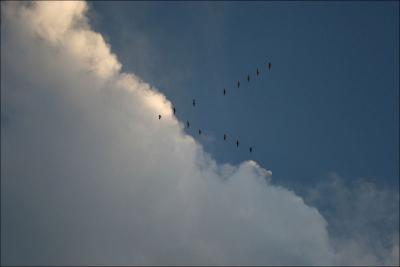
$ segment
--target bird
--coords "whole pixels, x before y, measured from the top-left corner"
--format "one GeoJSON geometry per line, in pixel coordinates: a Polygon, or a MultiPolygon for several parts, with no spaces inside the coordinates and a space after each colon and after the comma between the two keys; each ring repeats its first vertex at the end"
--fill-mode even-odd
{"type": "Polygon", "coordinates": [[[174,116],[176,112],[176,108],[174,107],[173,107],[173,112],[174,116]]]}
{"type": "Polygon", "coordinates": [[[200,136],[202,132],[200,128],[198,131],[198,132],[200,136]]]}
{"type": "Polygon", "coordinates": [[[192,103],[194,107],[196,104],[195,99],[194,98],[192,103]]]}
{"type": "Polygon", "coordinates": [[[272,65],[269,61],[268,66],[269,71],[270,70],[272,66],[272,65]]]}
{"type": "Polygon", "coordinates": [[[237,140],[236,142],[237,148],[239,145],[239,140],[237,140]]]}
{"type": "Polygon", "coordinates": [[[190,126],[190,125],[189,121],[186,122],[187,128],[191,127],[190,126]]]}
{"type": "Polygon", "coordinates": [[[224,87],[223,91],[223,95],[226,95],[226,89],[224,87]]]}
{"type": "Polygon", "coordinates": [[[159,114],[158,116],[159,120],[160,120],[162,116],[159,114]]]}
{"type": "Polygon", "coordinates": [[[248,74],[247,79],[249,83],[250,81],[250,76],[248,74]]]}
{"type": "Polygon", "coordinates": [[[238,79],[237,84],[238,89],[240,86],[240,81],[238,79]]]}
{"type": "Polygon", "coordinates": [[[250,154],[251,152],[252,154],[252,150],[253,150],[251,146],[249,149],[250,154]]]}
{"type": "Polygon", "coordinates": [[[258,77],[259,74],[259,69],[257,67],[256,73],[258,77]]]}
{"type": "Polygon", "coordinates": [[[223,137],[224,139],[225,141],[227,139],[227,135],[225,133],[223,137]]]}

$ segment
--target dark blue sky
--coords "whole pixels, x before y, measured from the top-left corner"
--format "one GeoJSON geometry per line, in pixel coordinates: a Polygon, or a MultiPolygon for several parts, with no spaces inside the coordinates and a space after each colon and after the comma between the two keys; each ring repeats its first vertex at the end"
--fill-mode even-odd
{"type": "Polygon", "coordinates": [[[176,106],[178,118],[184,122],[189,119],[193,127],[189,130],[219,162],[238,162],[251,158],[273,172],[273,179],[282,183],[313,183],[325,177],[329,172],[335,172],[349,180],[365,177],[384,186],[398,186],[399,168],[398,162],[399,40],[399,2],[245,2],[241,3],[159,2],[90,2],[90,24],[107,38],[125,71],[134,73],[161,91],[176,106]],[[233,138],[240,138],[241,146],[236,150],[233,138]],[[264,65],[272,61],[272,70],[268,73],[264,65]],[[196,132],[199,126],[206,135],[199,137],[196,132]],[[248,152],[248,145],[253,145],[255,151],[251,156],[248,152]],[[229,142],[222,142],[223,133],[228,133],[229,142]],[[261,71],[260,78],[254,77],[257,66],[261,71]],[[249,72],[252,78],[250,83],[244,80],[249,72]],[[225,86],[229,94],[223,98],[222,91],[225,86]],[[239,78],[241,82],[240,90],[234,86],[239,78]],[[192,98],[196,98],[196,109],[191,106],[192,98]]]}

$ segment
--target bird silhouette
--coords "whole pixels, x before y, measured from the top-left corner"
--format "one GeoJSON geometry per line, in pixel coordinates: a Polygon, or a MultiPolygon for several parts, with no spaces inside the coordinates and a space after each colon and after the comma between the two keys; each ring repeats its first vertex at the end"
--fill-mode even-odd
{"type": "Polygon", "coordinates": [[[268,69],[270,70],[272,66],[272,64],[270,63],[268,63],[268,69]]]}
{"type": "Polygon", "coordinates": [[[158,116],[159,120],[160,120],[162,116],[159,114],[158,116]]]}
{"type": "Polygon", "coordinates": [[[227,135],[225,133],[223,137],[224,141],[227,139],[227,135]]]}
{"type": "Polygon", "coordinates": [[[196,104],[195,100],[194,98],[192,102],[193,106],[197,105],[196,104]]]}
{"type": "Polygon", "coordinates": [[[237,140],[236,142],[237,148],[239,145],[239,140],[237,140]]]}
{"type": "Polygon", "coordinates": [[[257,67],[256,73],[258,77],[259,75],[259,69],[257,67]]]}
{"type": "Polygon", "coordinates": [[[248,75],[247,78],[248,82],[250,82],[250,75],[248,75]]]}
{"type": "Polygon", "coordinates": [[[250,154],[251,152],[252,154],[252,150],[253,150],[251,146],[249,149],[250,154]]]}
{"type": "Polygon", "coordinates": [[[241,87],[240,86],[240,81],[238,79],[237,84],[237,88],[241,87]]]}
{"type": "Polygon", "coordinates": [[[223,94],[224,95],[226,95],[226,89],[224,87],[223,94]]]}

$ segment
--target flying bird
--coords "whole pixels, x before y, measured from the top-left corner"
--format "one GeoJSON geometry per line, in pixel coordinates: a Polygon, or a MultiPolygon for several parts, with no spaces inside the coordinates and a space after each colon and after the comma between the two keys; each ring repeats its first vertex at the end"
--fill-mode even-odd
{"type": "Polygon", "coordinates": [[[237,148],[239,145],[239,140],[237,140],[236,142],[237,148]]]}
{"type": "Polygon", "coordinates": [[[240,81],[238,79],[237,84],[237,88],[241,87],[240,86],[240,81]]]}
{"type": "Polygon", "coordinates": [[[186,122],[187,128],[191,127],[190,126],[190,125],[189,121],[186,122]]]}
{"type": "Polygon", "coordinates": [[[194,107],[196,104],[195,99],[194,98],[192,103],[194,107]]]}
{"type": "Polygon", "coordinates": [[[250,76],[248,74],[247,79],[249,83],[250,81],[250,76]]]}
{"type": "Polygon", "coordinates": [[[162,116],[159,114],[158,116],[159,120],[160,120],[162,116]]]}

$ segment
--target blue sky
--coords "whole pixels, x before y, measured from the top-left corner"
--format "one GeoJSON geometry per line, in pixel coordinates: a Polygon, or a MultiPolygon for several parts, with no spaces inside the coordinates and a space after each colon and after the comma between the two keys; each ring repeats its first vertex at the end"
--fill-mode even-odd
{"type": "Polygon", "coordinates": [[[132,71],[159,89],[176,106],[178,118],[184,122],[188,119],[212,137],[198,137],[193,128],[189,130],[218,161],[235,163],[250,158],[273,170],[275,179],[283,183],[315,183],[331,172],[337,172],[348,180],[366,177],[379,184],[398,186],[398,88],[399,84],[398,23],[398,2],[354,2],[346,3],[324,2],[247,2],[189,3],[169,2],[165,3],[105,2],[91,2],[90,20],[94,29],[103,33],[127,71],[132,71]],[[230,144],[222,142],[221,137],[226,132],[231,138],[238,138],[243,144],[238,151],[230,139],[230,144]],[[270,61],[273,65],[272,72],[266,72],[265,64],[270,61]],[[262,70],[259,78],[254,77],[256,66],[262,70]],[[192,98],[196,98],[198,105],[194,110],[191,104],[192,98]],[[252,144],[255,154],[249,155],[247,147],[252,144]],[[238,78],[243,82],[240,89],[235,88],[238,78]],[[223,98],[221,89],[228,88],[228,95],[223,98]],[[244,81],[247,73],[251,73],[251,82],[244,81]]]}
{"type": "Polygon", "coordinates": [[[398,162],[399,106],[399,2],[131,2],[35,1],[37,2],[1,2],[1,265],[213,265],[282,265],[397,266],[399,262],[399,169],[398,162]],[[171,104],[176,107],[177,115],[172,115],[171,104]],[[191,126],[186,130],[183,125],[188,119],[191,126]],[[265,69],[268,62],[272,62],[272,70],[265,69]],[[235,144],[236,139],[241,141],[238,149],[235,144]],[[260,77],[254,74],[259,67],[260,77]],[[242,86],[236,88],[238,78],[242,86]]]}

